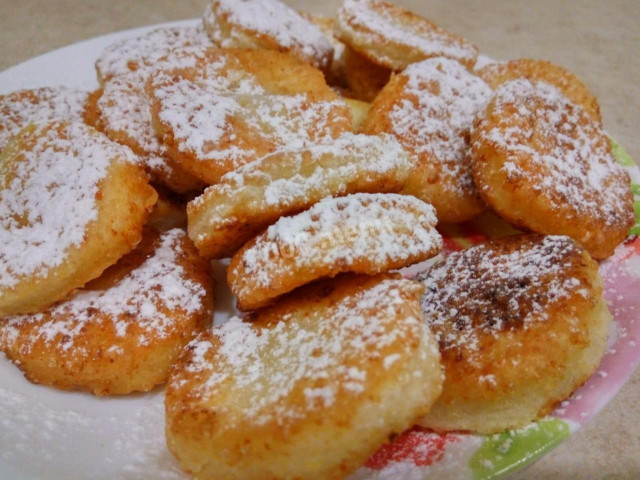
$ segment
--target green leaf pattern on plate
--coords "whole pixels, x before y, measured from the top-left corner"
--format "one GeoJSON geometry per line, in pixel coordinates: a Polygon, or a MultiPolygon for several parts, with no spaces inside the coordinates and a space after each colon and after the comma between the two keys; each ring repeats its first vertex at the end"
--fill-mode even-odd
{"type": "Polygon", "coordinates": [[[634,210],[636,219],[636,223],[629,232],[630,235],[640,235],[640,176],[638,173],[638,168],[627,152],[614,140],[610,137],[610,142],[613,154],[617,162],[627,170],[631,178],[631,189],[634,195],[634,210]]]}
{"type": "Polygon", "coordinates": [[[568,423],[562,420],[553,418],[546,418],[524,428],[493,435],[486,436],[483,443],[470,460],[469,464],[475,480],[486,480],[498,478],[521,468],[525,465],[530,463],[557,445],[570,435],[571,429],[568,423]]]}

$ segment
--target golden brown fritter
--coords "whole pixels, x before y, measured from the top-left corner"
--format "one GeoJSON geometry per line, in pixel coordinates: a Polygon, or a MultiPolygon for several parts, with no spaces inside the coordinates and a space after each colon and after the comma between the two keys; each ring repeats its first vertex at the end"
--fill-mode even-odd
{"type": "Polygon", "coordinates": [[[421,315],[419,301],[422,289],[418,283],[388,275],[373,276],[344,276],[308,287],[272,306],[253,314],[243,321],[236,318],[201,335],[189,345],[174,369],[168,383],[165,405],[167,444],[184,468],[198,479],[261,480],[267,479],[334,480],[343,478],[356,469],[391,435],[405,430],[427,411],[440,392],[443,378],[436,345],[421,315]]]}

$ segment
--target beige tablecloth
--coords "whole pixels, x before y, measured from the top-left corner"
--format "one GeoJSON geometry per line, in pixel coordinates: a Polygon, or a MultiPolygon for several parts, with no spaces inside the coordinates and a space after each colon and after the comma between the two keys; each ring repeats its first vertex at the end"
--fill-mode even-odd
{"type": "MultiPolygon", "coordinates": [[[[640,0],[601,1],[505,0],[397,0],[397,3],[423,14],[442,26],[467,37],[478,45],[482,52],[495,58],[537,57],[547,59],[564,66],[576,73],[599,98],[606,129],[626,148],[633,158],[640,159],[640,0]]],[[[200,16],[207,0],[0,0],[0,71],[33,56],[74,42],[117,30],[172,20],[200,16]]],[[[618,395],[594,421],[528,470],[514,476],[520,479],[640,479],[640,368],[618,395]]],[[[319,13],[331,14],[339,2],[332,0],[287,0],[295,7],[319,13]]]]}

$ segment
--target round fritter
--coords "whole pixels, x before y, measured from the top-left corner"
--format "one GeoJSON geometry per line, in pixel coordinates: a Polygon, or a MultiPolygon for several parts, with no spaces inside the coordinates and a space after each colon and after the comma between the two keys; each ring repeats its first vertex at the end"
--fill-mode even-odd
{"type": "Polygon", "coordinates": [[[416,165],[403,192],[417,197],[434,205],[439,222],[454,223],[468,220],[480,214],[486,208],[475,186],[471,171],[470,152],[470,132],[476,114],[484,110],[493,94],[492,90],[483,80],[471,73],[458,62],[445,58],[432,58],[410,65],[400,74],[395,75],[375,99],[361,128],[363,132],[373,134],[384,132],[394,135],[403,146],[416,159],[416,165]]]}
{"type": "Polygon", "coordinates": [[[444,30],[421,16],[386,2],[374,0],[345,0],[337,15],[336,33],[339,39],[375,64],[396,71],[404,70],[409,64],[433,57],[446,57],[458,61],[469,69],[475,65],[479,49],[463,38],[444,30]]]}
{"type": "Polygon", "coordinates": [[[604,352],[611,317],[602,296],[602,285],[597,264],[586,251],[565,236],[544,236],[532,234],[503,237],[452,254],[441,264],[434,267],[421,278],[426,288],[422,303],[425,319],[439,342],[445,373],[443,392],[433,408],[420,423],[436,430],[467,430],[480,433],[493,433],[524,426],[550,412],[556,403],[563,400],[594,373],[604,352]]]}
{"type": "Polygon", "coordinates": [[[123,39],[112,44],[105,48],[96,62],[95,66],[99,80],[101,84],[108,79],[128,72],[151,67],[160,59],[175,49],[189,47],[210,47],[212,43],[204,29],[202,24],[195,26],[173,27],[159,27],[136,37],[123,39]]]}
{"type": "Polygon", "coordinates": [[[525,79],[517,79],[501,85],[483,115],[478,116],[472,135],[472,169],[474,180],[483,198],[501,217],[514,224],[540,233],[567,235],[582,244],[594,258],[601,259],[610,256],[615,248],[627,235],[634,223],[633,198],[628,175],[616,162],[613,156],[609,139],[599,124],[586,114],[583,109],[573,104],[554,87],[545,83],[533,83],[525,79]]]}
{"type": "Polygon", "coordinates": [[[232,257],[227,273],[227,280],[241,310],[252,310],[271,303],[279,296],[320,278],[333,277],[344,271],[371,275],[411,265],[436,255],[442,249],[442,239],[435,229],[436,219],[433,207],[414,197],[396,194],[373,194],[359,193],[340,198],[325,198],[308,210],[291,217],[283,217],[261,234],[246,244],[232,257]]]}
{"type": "Polygon", "coordinates": [[[392,72],[390,69],[377,65],[371,62],[366,58],[347,46],[345,49],[344,62],[345,81],[349,95],[359,100],[366,102],[371,102],[385,85],[388,83],[392,72]]]}
{"type": "Polygon", "coordinates": [[[0,347],[30,381],[63,389],[82,389],[97,395],[112,395],[151,390],[155,386],[166,381],[171,367],[187,343],[211,324],[213,310],[212,283],[209,263],[201,257],[182,229],[174,229],[161,234],[148,229],[140,245],[73,296],[39,313],[5,317],[0,323],[0,347]]]}
{"type": "MultiPolygon", "coordinates": [[[[194,64],[191,68],[161,69],[152,74],[147,87],[152,100],[151,111],[156,129],[168,147],[169,154],[187,170],[210,184],[217,183],[224,174],[282,147],[303,146],[332,139],[351,129],[351,117],[349,108],[326,84],[321,72],[285,54],[268,50],[241,50],[206,49],[188,53],[194,64]]],[[[184,52],[173,52],[173,57],[184,52]]]]}
{"type": "Polygon", "coordinates": [[[303,62],[308,63],[329,73],[334,52],[332,44],[319,27],[279,0],[213,0],[207,7],[204,17],[204,25],[212,41],[221,48],[243,48],[273,50],[287,53],[303,62]]]}
{"type": "Polygon", "coordinates": [[[0,316],[16,313],[31,313],[50,305],[96,277],[134,247],[141,239],[142,227],[157,198],[157,193],[150,186],[136,156],[127,148],[110,141],[107,137],[82,123],[53,122],[28,126],[7,145],[0,156],[0,316]]]}
{"type": "Polygon", "coordinates": [[[436,344],[421,315],[419,299],[423,288],[418,283],[392,276],[381,275],[374,277],[345,276],[305,288],[274,306],[257,312],[244,321],[236,318],[200,336],[190,344],[174,369],[168,383],[165,405],[167,444],[185,469],[199,479],[260,480],[269,479],[334,480],[343,478],[363,464],[390,436],[404,431],[427,411],[440,392],[443,378],[436,344]]]}
{"type": "Polygon", "coordinates": [[[205,257],[224,258],[233,254],[246,242],[283,216],[295,214],[310,207],[327,196],[337,197],[360,192],[398,192],[406,182],[412,165],[405,151],[391,136],[369,136],[346,133],[333,142],[301,149],[283,150],[246,165],[224,176],[219,183],[208,188],[203,195],[188,204],[189,234],[201,253],[205,257]]]}
{"type": "Polygon", "coordinates": [[[106,80],[96,104],[98,118],[96,127],[114,141],[128,146],[143,159],[144,164],[153,181],[161,184],[178,193],[202,190],[205,186],[202,181],[188,173],[174,160],[168,155],[166,147],[159,140],[153,127],[151,115],[149,109],[150,101],[144,87],[149,74],[149,69],[138,69],[138,70],[124,73],[106,80]]]}
{"type": "Polygon", "coordinates": [[[600,108],[597,99],[573,73],[561,67],[544,60],[526,59],[518,59],[509,61],[491,63],[478,70],[477,74],[485,80],[492,88],[496,89],[505,82],[519,78],[525,78],[533,82],[544,82],[554,86],[565,96],[576,105],[580,106],[596,121],[601,122],[600,108]]]}
{"type": "Polygon", "coordinates": [[[44,87],[42,88],[21,90],[0,96],[0,154],[12,136],[16,135],[25,127],[31,123],[57,120],[64,121],[81,121],[85,112],[85,105],[89,92],[61,87],[44,87]]]}

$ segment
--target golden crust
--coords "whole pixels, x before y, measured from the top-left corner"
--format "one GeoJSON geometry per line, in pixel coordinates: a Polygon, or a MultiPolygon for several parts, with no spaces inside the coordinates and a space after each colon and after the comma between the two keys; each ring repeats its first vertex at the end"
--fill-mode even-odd
{"type": "Polygon", "coordinates": [[[0,218],[5,234],[9,236],[20,225],[22,237],[5,240],[0,248],[0,259],[4,264],[4,285],[0,290],[0,315],[35,312],[50,305],[96,277],[139,243],[143,226],[157,198],[156,192],[150,187],[146,176],[129,150],[114,144],[101,134],[83,124],[53,123],[27,127],[5,148],[0,157],[0,201],[4,217],[0,218]],[[66,211],[66,225],[53,221],[59,231],[53,229],[51,216],[59,216],[66,211]],[[55,196],[44,186],[47,180],[55,183],[55,196]],[[46,171],[46,178],[32,178],[32,173],[46,171]],[[40,261],[35,263],[30,258],[23,258],[26,250],[40,261]],[[78,171],[69,171],[62,163],[72,164],[78,171]],[[62,245],[60,238],[76,238],[62,245]],[[22,183],[12,182],[19,175],[22,183]],[[104,171],[97,182],[95,176],[104,171]],[[15,262],[23,257],[21,265],[15,262]],[[16,198],[23,203],[13,203],[16,198]]]}
{"type": "Polygon", "coordinates": [[[421,16],[386,2],[374,0],[346,0],[338,11],[336,33],[340,40],[375,64],[396,71],[402,70],[410,64],[429,58],[438,57],[447,57],[459,62],[469,69],[475,65],[479,49],[461,37],[446,31],[421,16]]]}
{"type": "Polygon", "coordinates": [[[491,63],[478,70],[477,74],[494,89],[507,81],[519,78],[525,78],[533,82],[545,82],[554,86],[564,95],[575,104],[581,106],[596,122],[602,122],[598,100],[577,77],[569,71],[548,61],[531,59],[517,59],[511,61],[491,63]]]}
{"type": "Polygon", "coordinates": [[[156,130],[167,146],[169,155],[194,175],[211,184],[217,183],[224,174],[287,145],[294,144],[311,144],[336,138],[351,127],[350,110],[327,85],[321,72],[287,55],[275,51],[208,49],[193,53],[195,67],[155,72],[148,81],[147,90],[152,100],[151,111],[156,130]]]}
{"type": "Polygon", "coordinates": [[[217,258],[231,256],[246,242],[283,216],[294,214],[306,209],[327,196],[337,197],[360,192],[396,192],[404,187],[412,164],[399,144],[389,136],[378,137],[348,134],[344,134],[334,142],[298,150],[284,150],[250,163],[223,177],[219,183],[208,188],[203,195],[188,204],[189,234],[203,256],[217,258]]]}
{"type": "Polygon", "coordinates": [[[341,479],[360,466],[389,436],[403,431],[428,409],[440,392],[442,377],[436,345],[421,318],[419,299],[422,290],[417,283],[394,276],[380,275],[375,277],[344,276],[305,288],[274,306],[253,314],[245,322],[235,319],[192,342],[176,365],[169,380],[165,402],[167,444],[185,469],[199,479],[219,478],[245,480],[290,478],[316,480],[341,479]]]}
{"type": "Polygon", "coordinates": [[[457,62],[444,58],[433,58],[411,65],[401,73],[394,75],[374,100],[360,129],[363,133],[374,134],[385,132],[393,135],[414,158],[416,164],[402,193],[415,196],[434,205],[439,222],[456,223],[472,219],[484,211],[486,207],[476,188],[472,178],[470,160],[470,132],[475,114],[483,110],[491,97],[492,91],[482,80],[469,72],[457,62]]]}
{"type": "Polygon", "coordinates": [[[151,213],[148,220],[147,225],[161,231],[169,230],[175,228],[187,229],[187,213],[186,211],[187,201],[184,197],[162,188],[156,187],[158,195],[158,200],[151,213]]]}
{"type": "Polygon", "coordinates": [[[602,297],[602,285],[597,266],[588,253],[567,237],[547,237],[531,234],[495,239],[451,255],[444,263],[435,267],[422,278],[427,290],[422,302],[426,320],[439,341],[446,378],[442,395],[421,424],[437,430],[469,430],[481,433],[492,433],[523,426],[549,412],[557,402],[564,400],[594,372],[604,352],[610,316],[602,297]]]}
{"type": "Polygon", "coordinates": [[[328,198],[316,204],[309,210],[292,217],[284,217],[261,234],[243,246],[232,258],[227,271],[227,280],[241,310],[252,310],[272,303],[277,297],[313,281],[346,272],[374,274],[404,267],[427,259],[437,254],[442,249],[442,239],[435,229],[436,219],[431,206],[413,197],[396,194],[355,194],[340,198],[328,198]]]}
{"type": "Polygon", "coordinates": [[[524,78],[507,82],[499,87],[484,114],[478,117],[472,135],[472,169],[474,180],[484,200],[502,217],[515,225],[541,233],[568,235],[583,245],[594,258],[601,259],[610,256],[615,248],[627,235],[634,223],[633,200],[628,174],[617,164],[612,154],[609,140],[599,124],[552,86],[544,83],[532,83],[524,78]]]}
{"type": "Polygon", "coordinates": [[[327,83],[333,87],[338,87],[342,88],[347,87],[345,72],[345,45],[334,35],[335,21],[333,18],[301,11],[300,15],[318,27],[330,42],[333,48],[333,55],[331,63],[331,68],[325,72],[327,83]]]}
{"type": "Polygon", "coordinates": [[[347,46],[346,45],[344,55],[344,68],[345,80],[349,95],[359,100],[366,102],[371,102],[390,79],[392,71],[390,69],[377,65],[347,46]]]}
{"type": "Polygon", "coordinates": [[[333,55],[333,45],[318,25],[306,16],[297,12],[278,0],[213,0],[207,7],[203,20],[205,29],[214,43],[223,48],[233,48],[271,50],[286,53],[327,73],[331,72],[331,66],[333,55]]]}
{"type": "Polygon", "coordinates": [[[186,344],[197,334],[210,325],[213,310],[212,285],[208,262],[200,258],[184,232],[177,230],[162,234],[148,229],[140,245],[69,299],[37,314],[5,317],[0,325],[0,347],[30,381],[63,389],[82,389],[97,395],[114,395],[149,390],[166,381],[170,368],[186,344]],[[172,284],[165,290],[163,281],[174,278],[189,286],[179,296],[172,284]],[[196,308],[186,308],[194,302],[198,298],[196,308]],[[147,313],[148,309],[154,310],[152,317],[147,313]],[[177,277],[173,269],[182,272],[177,277]],[[170,255],[165,249],[175,250],[170,255]]]}

